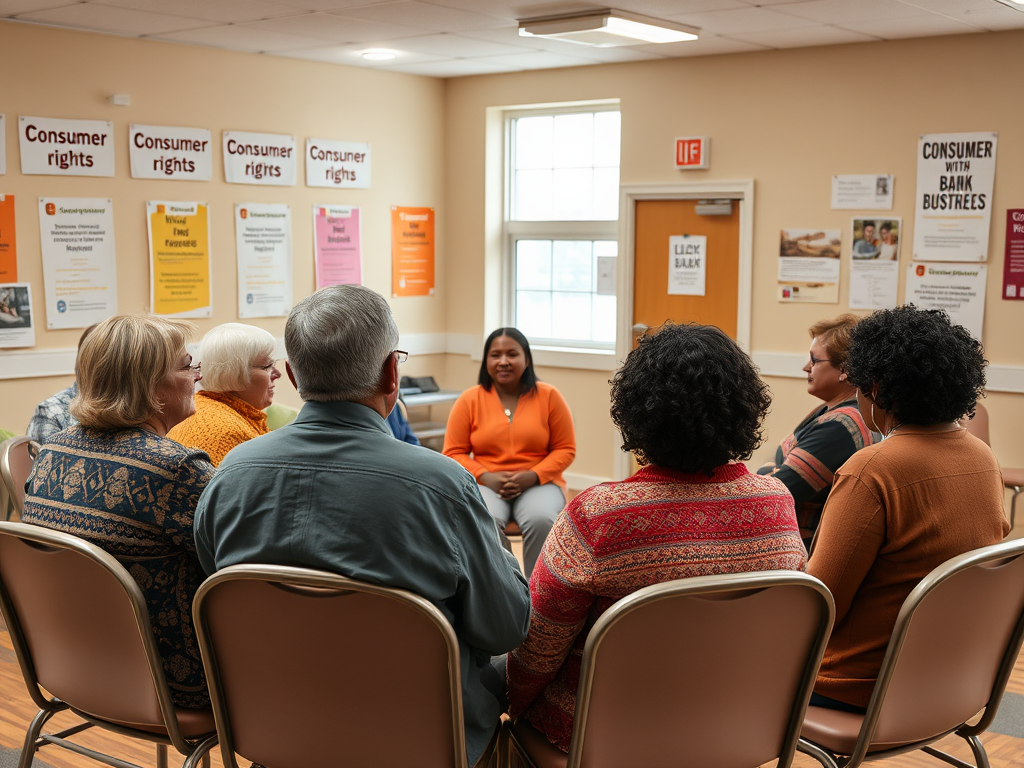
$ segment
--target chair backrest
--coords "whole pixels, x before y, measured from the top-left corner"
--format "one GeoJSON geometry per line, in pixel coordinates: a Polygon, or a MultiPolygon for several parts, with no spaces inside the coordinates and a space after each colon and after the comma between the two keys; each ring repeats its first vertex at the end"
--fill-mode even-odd
{"type": "Polygon", "coordinates": [[[47,704],[39,686],[75,709],[98,719],[142,727],[165,726],[176,748],[188,747],[181,738],[152,630],[145,600],[135,580],[112,556],[80,538],[32,525],[0,521],[0,603],[31,697],[43,709],[47,704]]]}
{"type": "Polygon", "coordinates": [[[852,759],[859,759],[875,744],[898,744],[928,739],[956,728],[986,708],[983,720],[974,727],[979,733],[991,724],[1024,638],[1024,540],[1014,540],[976,550],[954,558],[934,569],[909,595],[898,616],[852,759]]]}
{"type": "Polygon", "coordinates": [[[206,580],[196,595],[193,609],[225,766],[236,768],[235,754],[273,768],[336,768],[340,766],[466,767],[459,650],[454,630],[441,612],[429,602],[410,592],[367,584],[322,571],[281,566],[242,565],[226,568],[206,580]]]}
{"type": "Polygon", "coordinates": [[[40,446],[28,437],[21,436],[7,439],[0,444],[0,480],[6,488],[8,501],[4,509],[0,509],[0,519],[20,520],[23,509],[25,493],[25,484],[31,472],[34,461],[40,446]]]}
{"type": "Polygon", "coordinates": [[[621,599],[600,617],[589,634],[583,656],[568,768],[601,768],[626,765],[695,765],[711,768],[759,765],[779,757],[779,768],[791,765],[806,707],[834,617],[833,599],[824,584],[807,574],[789,571],[771,571],[685,579],[649,586],[621,599]]]}
{"type": "Polygon", "coordinates": [[[989,415],[986,408],[979,402],[977,403],[974,417],[968,420],[961,419],[961,423],[967,430],[967,431],[990,446],[990,440],[989,415]]]}

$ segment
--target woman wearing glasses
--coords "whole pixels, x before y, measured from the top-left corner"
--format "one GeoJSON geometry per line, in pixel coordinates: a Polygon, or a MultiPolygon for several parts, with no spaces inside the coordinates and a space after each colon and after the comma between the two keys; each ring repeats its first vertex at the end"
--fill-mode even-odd
{"type": "Polygon", "coordinates": [[[218,466],[229,451],[239,444],[268,432],[265,409],[272,404],[276,380],[281,376],[275,365],[276,340],[269,332],[254,326],[238,323],[226,323],[212,329],[201,340],[199,354],[203,376],[202,390],[195,394],[195,413],[171,430],[168,436],[186,446],[206,451],[214,466],[218,466]]]}
{"type": "Polygon", "coordinates": [[[79,423],[53,435],[41,449],[28,483],[22,521],[76,535],[109,552],[128,569],[146,598],[156,640],[175,704],[184,707],[204,707],[210,704],[192,622],[191,601],[204,576],[196,555],[193,533],[194,509],[214,470],[203,452],[186,448],[166,437],[168,430],[193,413],[193,393],[200,374],[184,346],[193,329],[185,323],[154,317],[122,315],[100,322],[81,345],[76,364],[77,395],[69,408],[79,423]]]}
{"type": "Polygon", "coordinates": [[[783,440],[777,449],[775,459],[758,469],[758,474],[773,474],[785,484],[794,498],[802,538],[809,549],[820,520],[823,507],[833,483],[834,473],[857,451],[873,442],[873,436],[857,408],[856,389],[850,384],[844,369],[851,332],[860,319],[856,315],[844,314],[834,319],[819,321],[809,329],[811,340],[809,359],[803,369],[807,376],[807,392],[825,402],[805,417],[791,434],[783,440]]]}

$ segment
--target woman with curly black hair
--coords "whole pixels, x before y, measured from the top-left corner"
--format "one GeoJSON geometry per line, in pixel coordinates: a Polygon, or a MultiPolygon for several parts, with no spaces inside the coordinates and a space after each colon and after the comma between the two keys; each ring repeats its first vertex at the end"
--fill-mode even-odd
{"type": "Polygon", "coordinates": [[[568,751],[583,646],[594,622],[615,601],[645,586],[684,577],[748,571],[805,568],[806,554],[798,532],[792,496],[778,479],[750,474],[742,462],[762,441],[762,423],[772,399],[748,356],[720,330],[711,326],[671,325],[641,339],[611,383],[612,418],[622,434],[624,450],[632,451],[643,468],[627,481],[597,485],[576,496],[558,518],[544,546],[530,581],[532,608],[530,629],[525,644],[508,655],[509,707],[513,718],[524,717],[556,746],[568,751]]]}
{"type": "Polygon", "coordinates": [[[985,384],[985,361],[981,344],[940,310],[920,310],[910,305],[874,313],[860,322],[852,331],[845,370],[849,380],[858,390],[858,406],[869,428],[883,434],[883,440],[854,454],[839,471],[825,507],[808,571],[826,583],[836,600],[835,626],[819,672],[812,704],[861,713],[868,703],[899,609],[916,584],[940,563],[967,551],[999,542],[1010,530],[1003,511],[1003,491],[998,464],[990,448],[959,425],[960,416],[972,414],[985,384]]]}

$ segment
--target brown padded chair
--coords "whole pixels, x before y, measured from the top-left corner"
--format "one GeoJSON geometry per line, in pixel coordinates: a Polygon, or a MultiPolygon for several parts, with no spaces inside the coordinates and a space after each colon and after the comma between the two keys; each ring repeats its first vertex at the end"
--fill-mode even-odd
{"type": "Polygon", "coordinates": [[[971,766],[927,745],[954,732],[968,742],[980,768],[990,765],[978,735],[987,729],[994,718],[1024,638],[1024,540],[1015,540],[968,552],[937,567],[918,584],[901,607],[865,716],[812,706],[806,713],[799,749],[829,768],[854,768],[865,762],[920,749],[951,764],[967,768],[971,766]],[[966,724],[984,709],[983,717],[973,725],[966,724]]]}
{"type": "Polygon", "coordinates": [[[193,612],[210,688],[225,767],[237,768],[236,755],[273,768],[318,768],[410,766],[421,768],[467,768],[459,650],[455,632],[443,614],[430,601],[406,591],[368,584],[323,571],[274,565],[233,565],[206,579],[196,595],[193,612]]]}
{"type": "Polygon", "coordinates": [[[121,768],[133,765],[68,741],[69,737],[94,726],[157,743],[157,766],[167,767],[167,745],[172,745],[185,756],[184,768],[209,764],[209,750],[217,743],[212,711],[175,708],[151,627],[145,599],[136,582],[112,556],[78,537],[23,523],[0,522],[0,604],[30,696],[39,709],[29,728],[18,768],[29,768],[36,750],[50,743],[121,768]],[[40,733],[50,717],[68,709],[86,721],[55,734],[40,733]]]}
{"type": "Polygon", "coordinates": [[[562,753],[522,718],[508,730],[511,745],[528,764],[542,768],[619,768],[623,766],[727,768],[750,768],[778,758],[778,768],[788,768],[793,760],[803,716],[834,618],[833,598],[821,582],[807,574],[791,571],[768,571],[682,579],[646,587],[616,602],[598,619],[587,638],[583,655],[569,754],[562,753]]]}
{"type": "Polygon", "coordinates": [[[0,512],[0,520],[20,520],[23,510],[26,483],[39,450],[39,445],[26,436],[8,438],[0,444],[0,479],[6,490],[6,502],[0,512]]]}
{"type": "MultiPolygon", "coordinates": [[[[1012,491],[1010,516],[1009,521],[1012,529],[1015,524],[1015,513],[1017,498],[1024,490],[1024,468],[1008,467],[1001,467],[1002,480],[1005,488],[1012,491]]],[[[964,425],[969,432],[990,446],[989,415],[983,404],[977,403],[974,417],[966,421],[964,425]]]]}

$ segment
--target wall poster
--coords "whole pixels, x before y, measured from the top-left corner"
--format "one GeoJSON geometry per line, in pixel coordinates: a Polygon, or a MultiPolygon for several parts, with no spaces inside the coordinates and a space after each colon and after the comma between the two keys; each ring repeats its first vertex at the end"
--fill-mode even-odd
{"type": "Polygon", "coordinates": [[[360,209],[356,207],[322,205],[313,207],[315,255],[316,289],[339,284],[362,284],[362,265],[360,209]]]}
{"type": "Polygon", "coordinates": [[[433,295],[435,286],[435,247],[434,238],[435,228],[434,209],[425,207],[404,207],[392,206],[392,297],[433,295]]]}
{"type": "Polygon", "coordinates": [[[27,283],[0,283],[0,348],[31,347],[35,345],[35,337],[31,303],[31,286],[27,283]]]}
{"type": "Polygon", "coordinates": [[[906,291],[906,303],[912,303],[921,309],[941,309],[946,311],[954,323],[964,326],[976,339],[981,340],[983,323],[987,265],[972,263],[956,263],[930,264],[910,263],[908,267],[908,275],[906,291]]]}
{"type": "Polygon", "coordinates": [[[56,119],[52,118],[19,116],[19,139],[21,155],[21,173],[28,175],[46,175],[111,177],[115,176],[115,161],[113,123],[109,121],[56,119]]]}
{"type": "Polygon", "coordinates": [[[210,239],[208,221],[208,204],[199,202],[147,201],[147,221],[150,261],[150,307],[153,314],[177,317],[210,317],[212,313],[212,266],[210,256],[210,239]]]}
{"type": "Polygon", "coordinates": [[[893,191],[894,177],[890,175],[836,175],[832,175],[831,209],[883,210],[891,210],[893,206],[893,191]]]}
{"type": "Polygon", "coordinates": [[[17,249],[15,219],[15,196],[0,194],[0,283],[12,283],[17,282],[17,249]]]}
{"type": "Polygon", "coordinates": [[[292,234],[290,206],[282,204],[243,203],[235,205],[235,220],[238,291],[238,318],[246,318],[287,316],[292,306],[292,234]]]}
{"type": "Polygon", "coordinates": [[[854,218],[852,222],[853,241],[849,288],[849,307],[855,309],[873,309],[894,308],[897,304],[897,295],[899,276],[899,248],[901,229],[901,218],[874,219],[854,218]]]}
{"type": "Polygon", "coordinates": [[[668,269],[669,267],[668,295],[692,295],[705,296],[706,275],[707,236],[682,235],[669,237],[668,269]]]}
{"type": "Polygon", "coordinates": [[[778,279],[778,301],[786,303],[839,303],[841,231],[835,230],[783,229],[781,233],[778,279]]]}
{"type": "Polygon", "coordinates": [[[1024,299],[1024,209],[1008,209],[1007,214],[1007,222],[1002,299],[1024,299]]]}
{"type": "Polygon", "coordinates": [[[208,181],[212,179],[212,134],[208,129],[182,127],[139,125],[131,124],[129,128],[129,149],[131,177],[136,178],[171,180],[191,180],[208,181]]]}

